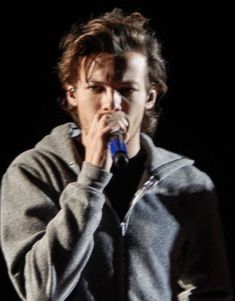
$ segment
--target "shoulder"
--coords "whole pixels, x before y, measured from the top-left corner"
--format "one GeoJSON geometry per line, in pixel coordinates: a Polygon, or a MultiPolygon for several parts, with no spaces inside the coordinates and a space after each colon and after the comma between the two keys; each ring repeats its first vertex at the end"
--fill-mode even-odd
{"type": "Polygon", "coordinates": [[[182,188],[185,187],[191,192],[209,191],[213,191],[215,189],[214,184],[211,178],[206,172],[201,170],[197,167],[194,165],[189,166],[188,164],[188,166],[184,166],[181,170],[176,171],[175,176],[177,178],[177,182],[181,184],[182,188]]]}
{"type": "Polygon", "coordinates": [[[195,190],[206,189],[211,190],[214,186],[211,179],[206,172],[201,170],[195,166],[195,161],[192,159],[182,154],[176,153],[161,147],[156,146],[151,138],[145,134],[141,134],[141,140],[142,146],[145,150],[147,155],[147,161],[146,165],[150,172],[152,174],[161,182],[173,186],[180,188],[187,188],[192,190],[195,189],[195,190]]]}
{"type": "Polygon", "coordinates": [[[36,176],[42,177],[46,174],[54,172],[59,169],[68,168],[73,165],[75,160],[74,157],[73,143],[70,134],[70,124],[67,123],[59,126],[53,129],[49,134],[45,136],[32,148],[23,152],[16,157],[11,163],[5,173],[5,174],[18,173],[29,173],[36,176]]]}

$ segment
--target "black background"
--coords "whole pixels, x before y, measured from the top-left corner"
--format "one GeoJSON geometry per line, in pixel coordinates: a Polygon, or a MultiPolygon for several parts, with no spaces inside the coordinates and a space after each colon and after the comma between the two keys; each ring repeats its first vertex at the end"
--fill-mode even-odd
{"type": "MultiPolygon", "coordinates": [[[[225,1],[206,5],[198,2],[187,4],[174,4],[170,1],[159,2],[157,1],[90,1],[86,3],[67,1],[62,4],[40,4],[35,3],[14,5],[9,3],[0,12],[5,18],[1,26],[2,45],[1,50],[1,130],[1,175],[16,155],[31,147],[55,126],[69,120],[57,106],[58,86],[54,69],[59,54],[58,49],[59,40],[75,21],[98,15],[117,6],[130,11],[138,10],[151,20],[151,26],[155,28],[162,43],[164,57],[167,61],[169,90],[162,103],[163,111],[155,139],[157,145],[185,155],[194,159],[196,166],[209,174],[215,184],[219,198],[219,203],[231,275],[234,284],[235,275],[234,222],[234,147],[232,147],[234,136],[232,129],[234,93],[232,89],[234,85],[232,46],[234,37],[231,8],[225,1]]],[[[1,296],[5,295],[5,300],[18,300],[8,278],[4,261],[1,256],[1,272],[0,276],[1,296]]]]}

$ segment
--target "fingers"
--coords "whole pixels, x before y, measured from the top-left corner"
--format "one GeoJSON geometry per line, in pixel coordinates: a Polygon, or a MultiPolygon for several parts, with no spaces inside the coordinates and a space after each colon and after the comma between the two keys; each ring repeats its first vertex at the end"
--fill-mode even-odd
{"type": "Polygon", "coordinates": [[[124,133],[126,132],[128,127],[129,123],[127,119],[127,117],[125,113],[120,111],[121,112],[114,112],[111,114],[107,116],[107,123],[112,126],[110,127],[112,128],[111,132],[119,131],[120,130],[124,133]]]}
{"type": "Polygon", "coordinates": [[[87,133],[82,132],[82,141],[85,147],[86,152],[85,157],[85,161],[86,161],[103,168],[110,169],[112,160],[110,156],[110,153],[108,149],[108,139],[111,133],[121,130],[126,134],[128,127],[129,123],[125,113],[121,112],[113,112],[102,110],[95,114],[87,133]]]}
{"type": "Polygon", "coordinates": [[[90,128],[89,132],[94,135],[96,135],[103,136],[103,135],[107,136],[107,134],[121,130],[124,134],[127,131],[129,124],[126,114],[122,112],[98,111],[95,115],[90,128]]]}

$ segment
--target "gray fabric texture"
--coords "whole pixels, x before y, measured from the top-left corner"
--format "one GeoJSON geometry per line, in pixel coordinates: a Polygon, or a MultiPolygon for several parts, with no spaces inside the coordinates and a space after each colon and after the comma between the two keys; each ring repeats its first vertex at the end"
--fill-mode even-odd
{"type": "Polygon", "coordinates": [[[120,221],[104,193],[104,189],[111,179],[112,174],[88,163],[83,162],[76,148],[72,137],[79,132],[71,122],[57,127],[33,148],[19,155],[11,164],[2,179],[1,198],[1,245],[11,279],[21,299],[29,301],[61,301],[65,300],[80,301],[161,301],[188,300],[225,301],[232,300],[221,227],[214,185],[208,176],[193,165],[193,161],[178,154],[156,147],[147,135],[141,133],[141,144],[147,154],[146,170],[139,186],[139,192],[124,220],[120,221]]]}

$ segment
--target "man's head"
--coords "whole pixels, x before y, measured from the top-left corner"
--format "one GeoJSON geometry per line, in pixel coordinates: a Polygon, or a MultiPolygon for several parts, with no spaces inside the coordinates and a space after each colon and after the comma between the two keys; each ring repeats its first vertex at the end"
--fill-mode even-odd
{"type": "MultiPolygon", "coordinates": [[[[157,119],[156,112],[153,105],[153,99],[155,102],[156,95],[161,96],[167,91],[166,80],[165,64],[160,52],[160,46],[153,32],[147,25],[147,20],[139,13],[134,13],[126,16],[119,8],[114,10],[88,22],[87,24],[73,27],[70,33],[62,39],[61,46],[63,52],[58,65],[59,77],[63,87],[67,93],[67,101],[62,102],[63,107],[70,112],[74,119],[79,123],[81,117],[77,108],[76,104],[73,103],[73,97],[77,91],[81,93],[81,88],[80,91],[78,85],[82,75],[88,84],[93,72],[97,72],[97,68],[103,69],[107,73],[108,66],[113,69],[112,76],[112,82],[121,83],[128,74],[128,69],[133,63],[133,59],[139,59],[144,64],[143,87],[146,93],[146,103],[149,99],[148,105],[144,106],[143,116],[141,122],[141,131],[151,134],[155,128],[157,119]]],[[[124,87],[125,84],[118,87],[121,96],[123,91],[132,88],[132,85],[124,87]]],[[[134,70],[132,67],[132,77],[133,83],[135,78],[134,70]]],[[[102,79],[103,80],[108,80],[108,75],[102,79]]],[[[128,98],[123,95],[124,100],[128,98]]]]}

